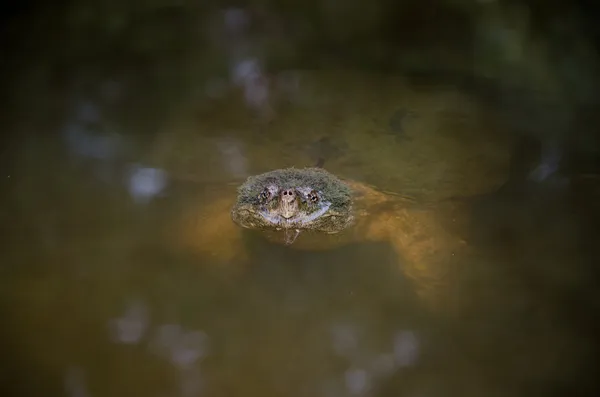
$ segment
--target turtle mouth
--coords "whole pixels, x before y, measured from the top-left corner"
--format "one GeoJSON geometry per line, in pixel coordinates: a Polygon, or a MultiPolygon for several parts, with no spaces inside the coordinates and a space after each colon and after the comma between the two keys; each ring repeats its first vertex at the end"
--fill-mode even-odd
{"type": "Polygon", "coordinates": [[[327,202],[321,202],[320,208],[313,212],[307,212],[297,209],[292,212],[287,209],[281,208],[275,211],[271,211],[264,209],[258,213],[264,220],[273,225],[286,228],[301,227],[309,224],[326,213],[331,208],[331,203],[327,202]]]}

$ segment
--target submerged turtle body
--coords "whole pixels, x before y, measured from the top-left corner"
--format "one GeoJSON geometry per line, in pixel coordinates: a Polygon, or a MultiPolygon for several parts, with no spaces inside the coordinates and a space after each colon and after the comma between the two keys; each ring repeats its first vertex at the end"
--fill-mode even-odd
{"type": "Polygon", "coordinates": [[[183,228],[179,228],[178,242],[183,242],[187,248],[206,254],[218,261],[242,263],[246,252],[242,237],[244,232],[258,233],[274,243],[287,244],[290,249],[322,250],[335,248],[349,243],[366,242],[388,242],[394,247],[404,272],[414,279],[431,286],[431,280],[439,280],[446,271],[447,260],[464,247],[464,242],[457,234],[447,230],[440,214],[445,210],[444,206],[418,204],[410,198],[395,194],[383,192],[359,182],[340,179],[321,168],[287,168],[251,177],[235,191],[221,192],[218,199],[198,212],[186,214],[183,228]]]}

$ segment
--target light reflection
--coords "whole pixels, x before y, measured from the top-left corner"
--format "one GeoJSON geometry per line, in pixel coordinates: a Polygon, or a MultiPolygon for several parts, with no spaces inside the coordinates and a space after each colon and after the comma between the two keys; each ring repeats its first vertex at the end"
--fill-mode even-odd
{"type": "Polygon", "coordinates": [[[394,338],[394,350],[395,361],[398,366],[403,367],[411,366],[415,364],[417,360],[419,351],[419,342],[416,335],[413,331],[401,331],[394,338]]]}
{"type": "Polygon", "coordinates": [[[166,324],[159,327],[151,343],[150,349],[156,354],[168,360],[173,364],[181,368],[188,368],[199,362],[208,355],[209,338],[203,331],[187,331],[177,324],[166,324]]]}
{"type": "Polygon", "coordinates": [[[352,369],[345,372],[345,384],[348,391],[351,395],[363,395],[370,390],[371,382],[370,377],[367,371],[363,369],[352,369]]]}
{"type": "Polygon", "coordinates": [[[416,333],[411,330],[400,330],[391,338],[388,351],[378,351],[368,346],[370,339],[368,335],[364,335],[365,342],[361,343],[361,329],[357,324],[343,323],[337,323],[330,327],[330,332],[333,350],[337,356],[345,358],[348,366],[340,379],[345,391],[336,386],[339,382],[330,381],[323,386],[323,392],[325,396],[360,395],[367,395],[382,381],[390,376],[399,369],[415,365],[419,354],[419,342],[416,333]]]}
{"type": "Polygon", "coordinates": [[[216,144],[217,148],[222,157],[222,161],[224,166],[234,178],[239,178],[248,177],[248,168],[244,145],[240,140],[229,137],[225,137],[217,139],[216,144]]]}
{"type": "Polygon", "coordinates": [[[73,114],[63,127],[62,133],[63,141],[74,160],[83,160],[89,162],[96,177],[107,183],[115,182],[115,178],[118,174],[116,170],[117,159],[125,153],[125,143],[121,135],[107,125],[100,106],[90,100],[83,100],[76,104],[73,114]]]}
{"type": "Polygon", "coordinates": [[[119,136],[115,135],[113,131],[106,130],[103,125],[103,116],[100,107],[91,101],[86,100],[77,104],[75,109],[73,118],[68,121],[63,131],[65,140],[70,152],[79,157],[101,160],[107,160],[114,159],[120,152],[122,148],[122,143],[119,136]]]}
{"type": "Polygon", "coordinates": [[[149,322],[149,314],[148,310],[144,304],[140,302],[132,302],[127,308],[123,316],[112,320],[111,319],[110,326],[111,335],[114,342],[127,344],[136,344],[140,342],[146,332],[149,322]]]}
{"type": "Polygon", "coordinates": [[[562,157],[562,152],[558,145],[549,143],[546,143],[542,145],[543,147],[540,162],[534,170],[529,175],[529,179],[530,179],[536,182],[542,182],[553,176],[558,171],[562,157]]]}
{"type": "Polygon", "coordinates": [[[231,73],[233,83],[243,89],[245,101],[247,106],[256,111],[265,115],[271,111],[269,101],[269,78],[264,74],[262,65],[258,58],[250,57],[233,63],[231,73]]]}
{"type": "Polygon", "coordinates": [[[128,188],[130,195],[134,201],[139,204],[145,204],[164,191],[168,183],[168,175],[164,170],[157,168],[145,167],[138,164],[130,165],[128,176],[128,188]]]}

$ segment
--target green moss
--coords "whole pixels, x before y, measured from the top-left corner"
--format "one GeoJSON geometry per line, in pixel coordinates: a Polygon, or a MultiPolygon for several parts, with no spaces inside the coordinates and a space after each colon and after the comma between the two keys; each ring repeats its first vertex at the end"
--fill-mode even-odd
{"type": "Polygon", "coordinates": [[[245,183],[239,187],[238,191],[239,195],[239,201],[247,203],[256,203],[259,195],[267,185],[274,184],[285,189],[299,187],[310,187],[315,190],[322,192],[327,201],[331,202],[334,206],[347,205],[352,200],[352,192],[350,188],[337,177],[322,169],[318,168],[306,168],[302,169],[292,168],[287,168],[268,172],[255,176],[249,177],[245,183]]]}

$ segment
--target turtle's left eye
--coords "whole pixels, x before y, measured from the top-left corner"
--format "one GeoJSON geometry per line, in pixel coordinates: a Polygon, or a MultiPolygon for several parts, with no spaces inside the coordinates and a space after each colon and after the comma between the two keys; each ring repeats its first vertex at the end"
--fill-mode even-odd
{"type": "Polygon", "coordinates": [[[313,190],[308,195],[308,199],[311,203],[315,203],[315,204],[319,202],[319,197],[317,192],[313,190]]]}

